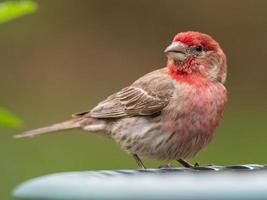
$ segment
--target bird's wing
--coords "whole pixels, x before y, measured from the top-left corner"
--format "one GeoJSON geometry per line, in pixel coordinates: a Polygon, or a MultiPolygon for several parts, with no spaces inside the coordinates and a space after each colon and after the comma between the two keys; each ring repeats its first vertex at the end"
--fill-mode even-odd
{"type": "Polygon", "coordinates": [[[149,115],[160,111],[164,107],[168,104],[168,100],[157,97],[156,95],[150,94],[145,90],[141,88],[137,87],[130,86],[130,87],[125,88],[110,97],[99,104],[89,112],[91,117],[100,118],[112,118],[121,117],[129,115],[149,115]]]}
{"type": "Polygon", "coordinates": [[[81,113],[76,115],[85,117],[102,118],[115,118],[127,116],[146,115],[151,115],[159,112],[167,105],[172,94],[173,84],[169,77],[166,74],[159,70],[157,70],[142,77],[135,82],[130,86],[125,88],[118,92],[110,96],[105,100],[101,102],[89,112],[81,113]]]}

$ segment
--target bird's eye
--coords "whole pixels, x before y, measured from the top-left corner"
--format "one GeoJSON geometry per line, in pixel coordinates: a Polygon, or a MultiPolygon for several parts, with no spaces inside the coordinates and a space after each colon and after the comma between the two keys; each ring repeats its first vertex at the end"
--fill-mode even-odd
{"type": "Polygon", "coordinates": [[[195,50],[198,52],[202,52],[203,48],[201,45],[199,45],[195,47],[195,50]]]}

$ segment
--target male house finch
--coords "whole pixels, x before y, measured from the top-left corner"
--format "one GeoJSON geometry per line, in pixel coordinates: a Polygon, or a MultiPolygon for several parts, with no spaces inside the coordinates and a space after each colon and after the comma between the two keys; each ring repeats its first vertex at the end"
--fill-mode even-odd
{"type": "Polygon", "coordinates": [[[164,160],[176,160],[186,167],[192,166],[183,159],[194,155],[211,142],[216,128],[222,116],[227,98],[227,91],[223,84],[225,83],[227,66],[225,54],[216,41],[208,35],[197,32],[181,32],[176,35],[170,45],[166,48],[164,52],[167,56],[167,66],[147,74],[137,80],[131,85],[113,94],[93,108],[89,111],[81,113],[74,114],[72,119],[64,122],[22,133],[14,137],[26,137],[38,135],[46,133],[71,129],[81,129],[87,131],[94,132],[115,140],[120,146],[134,157],[139,167],[144,168],[139,156],[153,159],[164,160]]]}

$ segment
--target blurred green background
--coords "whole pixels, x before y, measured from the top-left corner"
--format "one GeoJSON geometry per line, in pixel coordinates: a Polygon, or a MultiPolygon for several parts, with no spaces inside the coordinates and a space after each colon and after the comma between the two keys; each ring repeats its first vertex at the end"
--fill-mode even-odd
{"type": "MultiPolygon", "coordinates": [[[[67,119],[74,112],[87,110],[112,93],[129,84],[144,74],[165,65],[165,58],[162,52],[177,32],[193,30],[210,34],[220,43],[227,55],[229,67],[227,85],[229,92],[229,99],[224,118],[213,142],[209,146],[190,161],[206,164],[228,165],[242,163],[266,163],[267,137],[267,64],[265,60],[267,56],[267,0],[240,0],[234,1],[204,0],[200,1],[186,0],[143,1],[113,0],[48,0],[44,1],[38,0],[39,8],[36,13],[5,24],[0,25],[0,85],[1,97],[0,104],[17,114],[24,122],[23,129],[30,129],[67,119]]],[[[119,148],[114,142],[86,132],[76,131],[47,135],[29,139],[13,139],[12,135],[22,131],[0,128],[0,199],[8,199],[11,191],[17,184],[30,178],[50,173],[65,171],[137,168],[134,160],[119,148]]],[[[154,161],[144,160],[147,167],[155,167],[164,163],[154,161]]]]}

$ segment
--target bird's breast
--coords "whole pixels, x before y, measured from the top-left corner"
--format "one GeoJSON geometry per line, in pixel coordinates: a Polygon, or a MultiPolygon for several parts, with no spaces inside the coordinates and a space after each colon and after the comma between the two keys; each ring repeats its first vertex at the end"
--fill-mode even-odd
{"type": "Polygon", "coordinates": [[[177,84],[171,100],[169,104],[162,112],[162,128],[165,134],[172,134],[176,137],[178,142],[182,144],[191,141],[195,141],[195,145],[199,145],[199,149],[209,143],[212,138],[216,128],[222,116],[227,97],[225,88],[222,84],[218,83],[209,83],[197,84],[197,85],[185,83],[177,84]]]}

